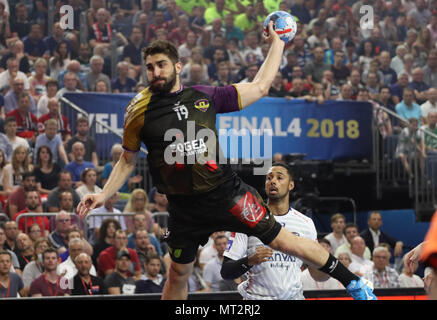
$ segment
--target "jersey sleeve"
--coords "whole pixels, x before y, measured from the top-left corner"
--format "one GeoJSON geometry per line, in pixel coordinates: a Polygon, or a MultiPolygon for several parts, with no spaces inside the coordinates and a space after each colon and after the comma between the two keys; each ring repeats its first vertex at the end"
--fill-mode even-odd
{"type": "Polygon", "coordinates": [[[132,152],[136,152],[140,150],[141,144],[140,133],[143,127],[144,123],[145,112],[151,97],[151,93],[149,91],[147,87],[146,89],[141,92],[134,97],[127,107],[125,113],[124,119],[124,123],[123,140],[122,145],[125,150],[132,152]]]}
{"type": "Polygon", "coordinates": [[[316,241],[317,241],[317,231],[315,227],[314,223],[312,219],[309,219],[309,239],[316,241]]]}
{"type": "Polygon", "coordinates": [[[247,255],[248,241],[248,236],[245,234],[232,232],[228,242],[224,256],[225,256],[233,260],[238,260],[246,256],[247,255]]]}
{"type": "Polygon", "coordinates": [[[212,86],[205,86],[200,85],[196,86],[193,86],[193,88],[206,94],[213,99],[214,106],[216,113],[226,113],[231,112],[238,111],[242,109],[241,102],[241,98],[235,85],[230,85],[222,87],[212,86]]]}

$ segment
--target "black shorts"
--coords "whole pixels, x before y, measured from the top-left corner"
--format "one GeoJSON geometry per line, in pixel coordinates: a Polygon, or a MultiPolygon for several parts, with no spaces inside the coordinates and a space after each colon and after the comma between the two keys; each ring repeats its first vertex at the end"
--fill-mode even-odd
{"type": "Polygon", "coordinates": [[[218,231],[227,231],[244,233],[250,236],[257,236],[264,244],[269,244],[277,235],[282,227],[276,221],[256,189],[248,185],[235,175],[232,179],[219,187],[204,194],[193,196],[168,196],[169,204],[169,217],[167,241],[170,255],[173,261],[184,264],[192,262],[196,257],[199,245],[204,245],[212,233],[218,231]]]}

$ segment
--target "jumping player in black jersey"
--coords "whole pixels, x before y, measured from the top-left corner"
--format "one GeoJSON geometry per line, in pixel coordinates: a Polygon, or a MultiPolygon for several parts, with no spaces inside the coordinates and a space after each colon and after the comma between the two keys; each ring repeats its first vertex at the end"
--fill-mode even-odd
{"type": "Polygon", "coordinates": [[[182,66],[175,47],[167,41],[155,41],[143,51],[150,85],[136,96],[126,108],[124,123],[123,142],[124,151],[101,192],[85,196],[77,208],[78,214],[83,217],[91,210],[101,205],[119,189],[134,169],[142,141],[148,149],[148,160],[153,180],[160,193],[166,193],[169,203],[169,232],[167,240],[172,260],[162,299],[187,299],[187,280],[191,273],[199,245],[206,243],[211,233],[222,230],[239,232],[258,237],[261,241],[274,249],[299,258],[340,281],[354,298],[368,300],[376,298],[363,280],[353,274],[316,242],[302,237],[298,237],[287,231],[277,222],[256,190],[243,182],[227,165],[222,164],[216,126],[216,114],[241,110],[266,95],[279,68],[285,44],[275,32],[271,22],[268,35],[263,36],[270,45],[268,55],[253,81],[224,87],[201,86],[185,87],[181,84],[179,76],[182,66]]]}

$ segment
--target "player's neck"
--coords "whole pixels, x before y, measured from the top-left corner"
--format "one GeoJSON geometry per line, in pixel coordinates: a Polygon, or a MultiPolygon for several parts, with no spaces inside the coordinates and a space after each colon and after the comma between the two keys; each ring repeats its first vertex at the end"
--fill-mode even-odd
{"type": "Polygon", "coordinates": [[[287,198],[279,199],[278,200],[274,199],[269,199],[268,202],[268,206],[273,215],[275,215],[279,216],[284,215],[288,213],[290,207],[289,205],[289,201],[288,196],[287,198]]]}
{"type": "Polygon", "coordinates": [[[175,93],[181,90],[182,88],[181,82],[180,81],[179,76],[176,76],[176,82],[172,89],[171,89],[170,93],[175,93]]]}

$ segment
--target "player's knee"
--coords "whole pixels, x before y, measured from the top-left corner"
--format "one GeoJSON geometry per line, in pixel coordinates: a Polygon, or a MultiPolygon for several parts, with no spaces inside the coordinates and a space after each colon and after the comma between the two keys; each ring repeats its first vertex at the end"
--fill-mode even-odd
{"type": "Polygon", "coordinates": [[[180,264],[173,262],[171,262],[169,270],[168,275],[170,279],[175,280],[181,280],[189,277],[191,273],[192,269],[192,264],[180,264]]]}

